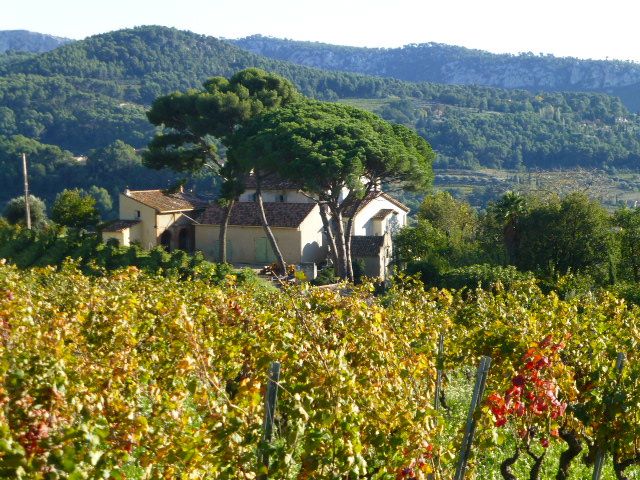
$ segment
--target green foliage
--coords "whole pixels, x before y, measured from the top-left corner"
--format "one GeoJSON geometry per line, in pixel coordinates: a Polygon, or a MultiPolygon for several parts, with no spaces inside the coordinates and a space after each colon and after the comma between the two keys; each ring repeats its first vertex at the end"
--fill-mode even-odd
{"type": "Polygon", "coordinates": [[[150,122],[162,129],[149,144],[149,149],[145,156],[145,164],[149,167],[157,169],[167,167],[177,171],[198,171],[206,164],[223,174],[222,163],[217,156],[217,149],[213,139],[217,139],[225,146],[229,146],[229,137],[240,127],[252,118],[263,113],[295,101],[299,95],[292,84],[282,77],[257,69],[245,69],[235,74],[229,79],[222,77],[213,77],[204,82],[204,88],[198,91],[190,90],[185,93],[175,93],[155,99],[151,109],[147,114],[150,122]]]}
{"type": "Polygon", "coordinates": [[[335,273],[335,269],[332,267],[326,267],[319,270],[317,276],[311,283],[316,286],[327,285],[335,284],[339,282],[339,280],[335,273]]]}
{"type": "Polygon", "coordinates": [[[5,30],[0,32],[0,53],[11,52],[15,54],[17,52],[43,52],[55,49],[59,46],[71,41],[70,39],[58,37],[50,35],[22,30],[5,30]]]}
{"type": "Polygon", "coordinates": [[[439,154],[436,166],[443,168],[476,168],[480,166],[518,170],[529,168],[553,169],[558,168],[613,168],[634,169],[637,162],[640,145],[637,134],[640,128],[637,115],[631,115],[617,98],[599,94],[504,91],[480,87],[435,85],[425,91],[421,99],[407,98],[389,103],[376,109],[384,118],[411,126],[429,141],[439,154]]]}
{"type": "Polygon", "coordinates": [[[518,227],[519,233],[515,263],[520,269],[566,273],[570,271],[585,271],[600,275],[606,282],[608,278],[607,271],[612,240],[609,216],[605,209],[597,202],[589,199],[586,195],[575,193],[560,200],[552,199],[531,209],[522,219],[518,227]]]}
{"type": "MultiPolygon", "coordinates": [[[[231,277],[221,286],[194,277],[188,283],[127,268],[87,277],[71,262],[55,268],[19,270],[0,261],[0,447],[0,475],[7,478],[34,478],[46,473],[67,477],[172,477],[255,478],[262,473],[278,479],[312,478],[449,479],[454,474],[469,390],[458,391],[466,370],[472,371],[480,355],[492,356],[485,399],[476,414],[477,430],[468,475],[472,478],[498,478],[500,462],[517,447],[541,459],[542,478],[557,477],[568,433],[591,450],[603,447],[608,454],[606,480],[614,478],[611,463],[620,475],[637,473],[636,443],[640,435],[636,407],[640,399],[640,371],[638,355],[640,311],[604,291],[561,300],[555,293],[544,294],[532,281],[494,284],[493,291],[469,290],[464,294],[425,288],[413,279],[400,278],[384,296],[373,296],[370,284],[345,291],[300,287],[274,291],[237,284],[231,277]],[[282,363],[274,442],[268,445],[261,440],[268,365],[276,359],[282,363]],[[448,410],[432,410],[437,367],[443,369],[448,410]],[[627,361],[621,373],[614,367],[617,352],[626,352],[627,361]],[[256,459],[265,450],[271,454],[267,472],[256,459]],[[439,334],[445,340],[443,359],[435,362],[439,334]],[[525,415],[517,415],[522,402],[525,415]]],[[[591,467],[578,457],[564,465],[574,478],[588,478],[591,467]]],[[[513,467],[520,477],[527,478],[534,466],[522,456],[513,467]]],[[[170,254],[158,250],[153,255],[169,259],[170,254]]]]}
{"type": "Polygon", "coordinates": [[[600,94],[541,92],[431,83],[409,83],[392,79],[313,69],[254,55],[217,39],[161,27],[140,27],[91,37],[40,55],[27,57],[0,62],[0,124],[5,135],[22,134],[46,144],[59,145],[78,154],[102,147],[119,139],[135,147],[143,147],[153,133],[144,116],[144,109],[158,96],[197,87],[213,75],[229,77],[241,69],[257,67],[288,78],[305,95],[321,99],[386,98],[381,114],[390,120],[415,127],[439,153],[439,164],[474,166],[482,164],[518,168],[522,165],[547,168],[576,165],[633,168],[639,158],[638,119],[629,113],[618,98],[600,94]]]}
{"type": "Polygon", "coordinates": [[[559,58],[549,54],[534,55],[530,52],[517,54],[495,54],[479,50],[437,43],[411,44],[396,48],[369,48],[351,47],[282,39],[254,35],[232,42],[236,45],[258,54],[275,59],[300,63],[322,69],[352,72],[393,78],[414,82],[430,82],[452,84],[492,85],[498,87],[512,88],[515,77],[520,88],[547,90],[546,94],[562,91],[589,91],[604,92],[623,99],[630,109],[635,111],[639,109],[637,85],[640,81],[640,69],[635,62],[614,60],[586,60],[567,57],[559,58]]]}
{"type": "Polygon", "coordinates": [[[112,213],[113,206],[113,202],[110,193],[104,188],[93,185],[88,189],[88,194],[94,198],[96,202],[96,207],[100,213],[100,214],[104,219],[112,213]]]}
{"type": "MultiPolygon", "coordinates": [[[[2,476],[36,476],[44,472],[65,475],[124,478],[126,469],[144,470],[152,477],[211,476],[225,478],[255,478],[260,472],[255,454],[268,448],[271,455],[268,476],[278,479],[315,478],[329,471],[333,479],[376,473],[377,478],[392,479],[407,457],[418,455],[433,435],[435,413],[428,407],[433,381],[414,381],[434,376],[434,365],[428,352],[406,350],[417,329],[412,318],[369,303],[369,290],[360,289],[345,297],[335,292],[318,290],[263,292],[229,285],[223,289],[199,281],[179,282],[126,269],[98,279],[85,277],[69,264],[59,272],[49,269],[21,272],[5,265],[0,266],[0,309],[11,328],[7,338],[12,351],[0,350],[0,402],[0,438],[12,455],[0,457],[2,476]],[[276,358],[283,362],[282,386],[278,402],[277,441],[269,447],[260,443],[264,412],[262,395],[269,363],[276,358]],[[372,355],[364,353],[383,339],[385,347],[372,355]]],[[[423,342],[434,340],[436,332],[425,325],[418,330],[423,342]]]]}
{"type": "Polygon", "coordinates": [[[36,232],[4,223],[0,223],[0,258],[4,258],[20,268],[27,268],[37,266],[50,266],[59,267],[67,257],[75,261],[84,273],[98,276],[115,269],[129,267],[135,267],[147,272],[183,279],[195,278],[215,284],[222,284],[232,280],[241,283],[262,285],[251,271],[235,272],[229,264],[217,264],[206,261],[200,252],[191,256],[182,251],[168,252],[160,247],[148,251],[135,244],[128,247],[123,247],[110,243],[105,244],[95,235],[72,230],[68,231],[55,225],[50,225],[36,232]]]}
{"type": "MultiPolygon", "coordinates": [[[[11,198],[20,194],[22,187],[22,169],[20,159],[22,153],[27,153],[28,171],[31,192],[37,192],[48,202],[53,202],[57,194],[66,187],[70,189],[77,188],[88,190],[94,185],[98,185],[108,191],[110,195],[116,195],[126,187],[145,188],[156,188],[175,179],[175,174],[165,171],[158,172],[147,169],[142,165],[139,157],[131,146],[118,141],[103,148],[90,152],[88,158],[74,158],[71,153],[53,145],[47,145],[20,135],[6,137],[0,136],[0,201],[7,201],[11,198]]],[[[200,184],[210,183],[210,176],[191,180],[200,184]]]]}
{"type": "Polygon", "coordinates": [[[55,222],[61,225],[74,228],[85,228],[97,225],[100,220],[100,215],[96,207],[96,201],[94,197],[83,191],[78,189],[72,190],[65,190],[58,194],[51,210],[51,219],[55,222]]]}
{"type": "Polygon", "coordinates": [[[398,125],[393,125],[368,112],[344,105],[313,101],[301,101],[258,117],[234,134],[228,156],[252,167],[268,172],[276,172],[281,176],[299,182],[306,192],[336,198],[342,186],[361,195],[364,187],[360,177],[365,177],[368,182],[398,182],[407,188],[422,190],[429,186],[433,178],[431,166],[435,156],[428,143],[407,129],[398,125]]]}
{"type": "Polygon", "coordinates": [[[452,268],[475,263],[481,260],[484,256],[481,252],[477,237],[479,225],[477,213],[466,203],[456,200],[447,191],[425,196],[417,214],[417,222],[401,229],[394,237],[394,246],[396,261],[400,265],[405,266],[408,274],[419,274],[425,283],[441,285],[443,274],[452,268]]]}
{"type": "Polygon", "coordinates": [[[486,289],[499,280],[504,286],[530,277],[532,271],[543,280],[545,288],[559,292],[563,296],[572,296],[616,283],[619,271],[626,280],[633,280],[635,211],[623,209],[612,216],[597,202],[580,193],[572,193],[564,197],[527,197],[508,191],[479,218],[467,204],[454,200],[447,192],[426,197],[417,215],[418,221],[404,228],[396,235],[394,247],[397,262],[411,274],[418,273],[425,282],[447,288],[474,287],[479,284],[486,289]]]}
{"type": "Polygon", "coordinates": [[[621,258],[622,259],[621,266],[622,273],[628,278],[636,282],[640,282],[640,209],[635,208],[633,209],[623,208],[616,211],[614,217],[613,222],[618,231],[618,237],[620,242],[621,258]]]}
{"type": "Polygon", "coordinates": [[[417,217],[429,222],[432,226],[444,234],[451,243],[456,243],[460,244],[474,239],[478,226],[478,220],[476,211],[468,204],[455,199],[447,192],[439,192],[425,197],[417,213],[417,217]]]}
{"type": "MultiPolygon", "coordinates": [[[[26,212],[25,197],[21,196],[12,199],[7,203],[3,211],[4,218],[11,224],[17,224],[26,225],[26,212]]],[[[41,228],[47,223],[46,206],[42,200],[32,195],[29,195],[29,207],[31,224],[33,228],[41,228]]]]}
{"type": "Polygon", "coordinates": [[[509,289],[514,288],[518,285],[528,283],[534,280],[533,274],[529,272],[521,272],[511,265],[506,267],[487,264],[475,264],[469,266],[461,267],[452,269],[442,274],[438,280],[437,284],[440,288],[459,289],[465,288],[470,289],[480,288],[485,289],[492,289],[498,285],[509,289]]]}

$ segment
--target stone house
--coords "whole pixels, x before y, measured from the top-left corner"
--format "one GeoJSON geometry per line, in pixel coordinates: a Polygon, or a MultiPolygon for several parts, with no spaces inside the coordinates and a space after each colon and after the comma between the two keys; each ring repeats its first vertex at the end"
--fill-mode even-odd
{"type": "Polygon", "coordinates": [[[126,190],[119,197],[119,220],[111,223],[103,229],[102,235],[104,242],[112,239],[125,247],[135,242],[148,249],[160,245],[164,246],[168,250],[180,249],[192,252],[195,248],[195,234],[193,216],[204,210],[208,203],[201,198],[182,192],[168,193],[162,190],[126,190]]]}
{"type": "MultiPolygon", "coordinates": [[[[127,191],[120,195],[119,219],[103,229],[103,240],[115,239],[121,246],[136,242],[146,248],[162,245],[169,250],[178,248],[188,251],[201,251],[208,259],[216,261],[219,249],[219,229],[224,217],[224,210],[216,202],[207,202],[195,196],[183,192],[169,193],[159,190],[127,191]]],[[[266,216],[286,261],[292,264],[320,264],[327,258],[327,245],[318,205],[290,182],[275,178],[262,183],[262,191],[266,216]]],[[[391,234],[406,224],[408,208],[386,193],[378,191],[369,193],[358,209],[345,212],[346,218],[353,217],[352,240],[352,257],[363,259],[367,276],[386,278],[392,253],[391,234]]],[[[246,184],[246,190],[233,207],[227,233],[227,253],[229,261],[235,264],[264,265],[273,262],[275,258],[261,224],[255,196],[255,185],[250,177],[246,184]]]]}

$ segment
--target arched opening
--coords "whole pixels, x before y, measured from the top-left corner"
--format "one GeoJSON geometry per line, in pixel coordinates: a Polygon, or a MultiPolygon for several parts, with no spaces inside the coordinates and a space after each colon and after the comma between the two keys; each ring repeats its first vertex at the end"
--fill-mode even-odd
{"type": "Polygon", "coordinates": [[[172,236],[170,231],[166,230],[161,234],[160,239],[160,245],[166,249],[169,253],[171,250],[171,242],[172,236]]]}
{"type": "Polygon", "coordinates": [[[191,237],[189,229],[183,228],[179,231],[178,240],[178,248],[185,251],[192,251],[191,244],[191,237]]]}

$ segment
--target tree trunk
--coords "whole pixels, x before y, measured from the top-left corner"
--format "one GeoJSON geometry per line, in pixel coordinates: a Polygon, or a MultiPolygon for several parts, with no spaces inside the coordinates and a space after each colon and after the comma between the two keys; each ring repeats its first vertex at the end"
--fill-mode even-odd
{"type": "Polygon", "coordinates": [[[231,200],[226,203],[223,222],[220,226],[219,237],[219,252],[218,259],[219,263],[227,263],[227,234],[228,226],[230,219],[235,200],[231,200]]]}
{"type": "Polygon", "coordinates": [[[327,207],[325,203],[319,203],[320,214],[323,223],[323,227],[329,244],[329,254],[333,263],[335,269],[337,267],[338,261],[336,245],[335,238],[331,225],[330,220],[327,214],[327,207]]]}
{"type": "Polygon", "coordinates": [[[353,224],[353,218],[356,214],[361,205],[364,198],[356,201],[354,205],[354,212],[351,216],[347,221],[346,230],[344,234],[345,238],[345,244],[348,279],[352,282],[355,280],[353,270],[353,266],[351,254],[351,247],[350,243],[352,234],[353,224]]]}
{"type": "Polygon", "coordinates": [[[286,275],[287,271],[287,266],[283,256],[279,248],[275,237],[267,221],[261,191],[261,184],[258,176],[256,175],[257,186],[256,191],[256,199],[258,204],[261,221],[270,244],[276,256],[276,261],[280,270],[281,274],[286,275]]]}
{"type": "Polygon", "coordinates": [[[541,455],[537,456],[533,453],[531,449],[529,444],[527,444],[526,449],[529,456],[534,460],[534,464],[532,466],[530,470],[529,476],[529,480],[540,480],[541,467],[547,452],[546,449],[541,455]]]}
{"type": "Polygon", "coordinates": [[[625,475],[624,471],[629,467],[636,464],[640,464],[640,454],[632,458],[624,460],[620,459],[617,454],[614,454],[613,463],[615,475],[617,480],[629,480],[629,478],[625,475]]]}
{"type": "Polygon", "coordinates": [[[505,459],[500,465],[500,472],[502,476],[505,480],[517,480],[517,478],[511,471],[511,466],[516,463],[519,457],[520,453],[520,447],[518,446],[515,450],[514,455],[505,459]]]}
{"type": "Polygon", "coordinates": [[[570,430],[560,429],[559,434],[560,438],[567,443],[568,448],[562,452],[559,459],[559,463],[556,480],[567,480],[569,477],[569,470],[571,462],[579,455],[582,450],[582,444],[576,432],[570,430]]]}
{"type": "Polygon", "coordinates": [[[342,220],[342,213],[339,207],[330,204],[330,209],[335,223],[335,227],[337,231],[336,240],[336,252],[338,261],[336,274],[342,279],[346,279],[348,275],[347,258],[346,251],[344,226],[342,220]]]}

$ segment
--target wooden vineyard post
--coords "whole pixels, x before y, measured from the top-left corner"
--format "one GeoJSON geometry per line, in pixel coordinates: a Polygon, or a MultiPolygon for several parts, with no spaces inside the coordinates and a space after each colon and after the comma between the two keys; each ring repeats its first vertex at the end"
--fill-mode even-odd
{"type": "Polygon", "coordinates": [[[476,427],[476,421],[474,418],[474,414],[479,405],[482,400],[491,361],[491,357],[483,356],[477,369],[476,380],[470,405],[464,434],[454,480],[463,480],[465,474],[468,458],[470,454],[476,427]]]}
{"type": "Polygon", "coordinates": [[[262,466],[267,472],[260,476],[261,479],[268,479],[269,457],[268,445],[272,441],[273,432],[274,418],[277,402],[277,396],[280,377],[280,370],[281,366],[280,362],[275,361],[271,363],[265,401],[265,413],[263,427],[263,443],[265,447],[262,456],[262,466]]]}
{"type": "Polygon", "coordinates": [[[434,407],[437,412],[440,409],[441,405],[440,399],[442,392],[443,361],[444,351],[444,334],[440,332],[438,344],[437,369],[435,396],[434,407]]]}
{"type": "MultiPolygon", "coordinates": [[[[604,445],[600,445],[597,450],[594,465],[592,480],[601,480],[602,470],[606,454],[604,445]]],[[[619,351],[617,358],[616,365],[616,370],[619,378],[624,366],[625,354],[619,351]]],[[[616,382],[616,388],[617,386],[617,380],[616,382]]]]}

